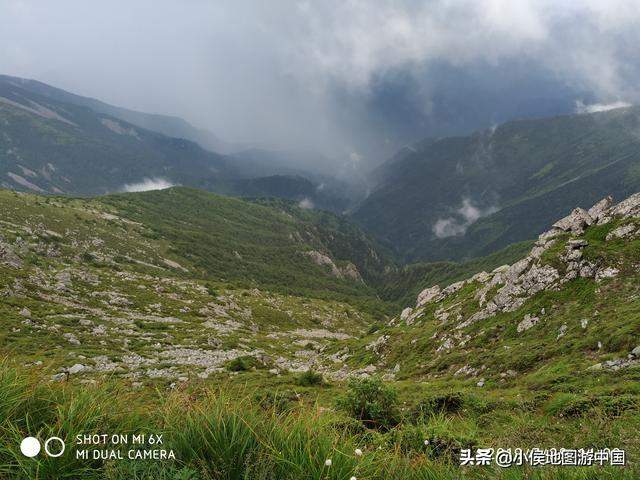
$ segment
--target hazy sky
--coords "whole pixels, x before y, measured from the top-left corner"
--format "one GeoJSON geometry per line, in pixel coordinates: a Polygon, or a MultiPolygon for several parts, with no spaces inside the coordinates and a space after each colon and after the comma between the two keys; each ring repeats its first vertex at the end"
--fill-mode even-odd
{"type": "Polygon", "coordinates": [[[386,155],[406,141],[486,126],[512,117],[561,112],[593,103],[638,102],[639,90],[640,0],[457,0],[407,1],[321,0],[311,1],[137,0],[97,2],[82,0],[0,0],[0,72],[40,80],[71,91],[138,110],[179,115],[227,140],[271,144],[285,147],[312,148],[356,162],[386,155]]]}

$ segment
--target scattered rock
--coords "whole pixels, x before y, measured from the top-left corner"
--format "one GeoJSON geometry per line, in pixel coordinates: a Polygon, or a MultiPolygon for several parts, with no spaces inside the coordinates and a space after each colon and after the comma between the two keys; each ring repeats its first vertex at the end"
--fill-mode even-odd
{"type": "Polygon", "coordinates": [[[58,373],[51,376],[51,380],[54,381],[62,381],[66,379],[67,377],[67,373],[63,372],[62,373],[58,373]]]}
{"type": "Polygon", "coordinates": [[[81,345],[81,343],[73,333],[64,333],[62,336],[70,343],[74,345],[81,345]]]}
{"type": "Polygon", "coordinates": [[[424,305],[432,301],[437,297],[438,297],[441,292],[440,286],[436,285],[425,289],[418,294],[416,308],[422,307],[424,305]]]}
{"type": "Polygon", "coordinates": [[[606,236],[606,240],[609,241],[618,238],[625,238],[630,237],[632,233],[636,231],[636,226],[632,224],[627,224],[629,225],[624,225],[617,228],[613,230],[606,236]]]}
{"type": "Polygon", "coordinates": [[[74,364],[74,365],[67,370],[67,371],[69,374],[74,375],[79,373],[83,371],[87,368],[85,365],[81,364],[74,364]]]}
{"type": "Polygon", "coordinates": [[[563,324],[560,328],[557,337],[557,339],[559,339],[564,336],[565,336],[568,329],[568,328],[567,324],[563,324]]]}
{"type": "Polygon", "coordinates": [[[382,335],[374,341],[369,344],[364,349],[369,350],[374,352],[378,354],[380,354],[381,351],[387,343],[389,339],[389,335],[382,335]]]}
{"type": "Polygon", "coordinates": [[[521,333],[529,329],[535,325],[539,322],[539,317],[534,317],[529,314],[526,314],[523,320],[518,324],[517,329],[517,333],[521,333]]]}
{"type": "Polygon", "coordinates": [[[619,271],[618,269],[610,267],[609,267],[602,269],[597,271],[597,272],[595,276],[596,281],[600,282],[601,281],[605,279],[614,278],[618,275],[619,271]]]}

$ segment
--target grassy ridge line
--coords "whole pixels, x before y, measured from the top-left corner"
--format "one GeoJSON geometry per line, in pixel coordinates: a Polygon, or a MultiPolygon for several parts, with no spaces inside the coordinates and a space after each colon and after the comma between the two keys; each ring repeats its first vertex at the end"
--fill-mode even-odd
{"type": "Polygon", "coordinates": [[[0,367],[0,472],[1,478],[42,480],[68,478],[116,480],[159,479],[191,480],[208,479],[345,479],[349,478],[410,480],[471,478],[544,479],[636,478],[632,470],[615,468],[527,469],[460,468],[443,460],[431,460],[425,455],[408,454],[399,447],[391,450],[377,450],[368,436],[357,436],[337,414],[308,406],[284,414],[259,409],[246,398],[222,396],[211,390],[172,393],[143,400],[111,385],[78,388],[64,385],[44,385],[4,362],[0,367]],[[71,444],[76,434],[141,433],[163,434],[164,442],[161,448],[174,450],[176,461],[150,462],[123,460],[76,460],[71,444]],[[52,458],[42,455],[32,460],[19,453],[19,441],[29,434],[43,439],[55,435],[66,440],[68,447],[62,458],[52,458]],[[356,447],[365,451],[361,457],[355,453],[356,447]]]}

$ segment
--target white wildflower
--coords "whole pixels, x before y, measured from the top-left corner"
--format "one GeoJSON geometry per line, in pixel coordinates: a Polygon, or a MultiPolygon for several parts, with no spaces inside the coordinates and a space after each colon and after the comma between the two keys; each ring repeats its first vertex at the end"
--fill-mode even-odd
{"type": "Polygon", "coordinates": [[[362,456],[363,454],[362,450],[358,448],[356,448],[355,451],[355,455],[358,456],[362,456]]]}
{"type": "Polygon", "coordinates": [[[330,467],[332,464],[332,460],[330,459],[326,459],[325,462],[325,466],[330,467]]]}

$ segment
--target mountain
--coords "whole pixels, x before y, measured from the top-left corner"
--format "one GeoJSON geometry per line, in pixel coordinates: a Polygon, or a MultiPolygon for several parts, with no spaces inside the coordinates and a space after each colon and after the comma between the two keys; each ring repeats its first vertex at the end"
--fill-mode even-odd
{"type": "Polygon", "coordinates": [[[111,105],[89,97],[80,96],[35,80],[21,78],[4,75],[0,75],[0,88],[6,88],[12,86],[19,89],[23,92],[36,95],[41,98],[46,98],[50,100],[82,107],[87,107],[97,113],[107,115],[144,129],[161,133],[169,137],[182,138],[199,144],[205,149],[219,153],[226,153],[231,150],[231,146],[227,144],[211,132],[193,126],[183,119],[172,116],[145,113],[111,105]]]}
{"type": "Polygon", "coordinates": [[[134,112],[66,92],[35,81],[0,75],[0,120],[2,127],[0,142],[0,187],[36,192],[78,195],[95,195],[169,184],[181,184],[235,196],[248,197],[274,197],[306,202],[308,206],[342,212],[352,206],[356,200],[363,197],[363,186],[359,191],[350,184],[330,176],[318,174],[314,165],[326,164],[326,160],[310,153],[248,150],[231,155],[223,155],[206,149],[215,146],[212,142],[195,134],[195,129],[180,119],[134,112]]]}
{"type": "Polygon", "coordinates": [[[401,310],[379,299],[371,286],[390,269],[384,255],[367,236],[341,216],[301,209],[285,200],[250,202],[186,188],[81,199],[0,191],[0,350],[6,359],[0,365],[2,392],[0,428],[0,473],[8,478],[155,478],[168,472],[176,478],[218,478],[229,472],[241,478],[325,478],[328,467],[332,478],[415,479],[506,478],[530,478],[530,467],[459,467],[462,450],[520,448],[608,449],[607,464],[559,471],[557,466],[536,466],[542,478],[637,478],[637,465],[612,465],[610,453],[622,448],[629,459],[638,456],[640,340],[640,193],[616,204],[607,197],[588,210],[577,209],[553,224],[521,259],[489,271],[481,271],[443,287],[426,282],[412,306],[401,310]],[[67,440],[107,431],[154,431],[179,461],[143,462],[97,458],[87,463],[74,456],[83,447],[67,440]],[[25,436],[55,436],[67,441],[65,461],[44,456],[38,461],[20,454],[19,444],[25,436]]]}
{"type": "Polygon", "coordinates": [[[0,121],[2,125],[0,140],[0,184],[4,187],[40,192],[91,195],[122,190],[126,185],[157,178],[173,183],[186,184],[214,190],[221,187],[228,180],[238,176],[228,158],[205,150],[195,143],[143,129],[114,117],[94,111],[87,107],[65,103],[22,89],[17,83],[0,81],[0,121]]]}
{"type": "Polygon", "coordinates": [[[509,122],[492,129],[469,136],[427,140],[407,150],[375,173],[380,182],[371,194],[353,213],[353,219],[408,261],[427,261],[471,258],[489,254],[512,243],[534,238],[569,205],[588,205],[608,193],[623,198],[640,188],[638,164],[640,157],[640,107],[630,107],[596,113],[509,122]]]}

